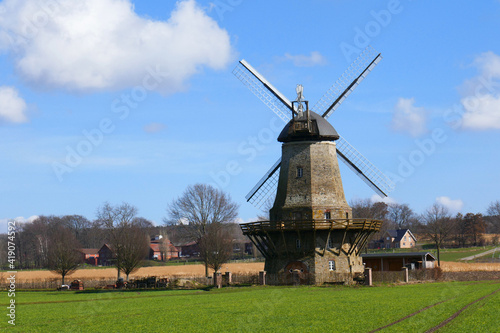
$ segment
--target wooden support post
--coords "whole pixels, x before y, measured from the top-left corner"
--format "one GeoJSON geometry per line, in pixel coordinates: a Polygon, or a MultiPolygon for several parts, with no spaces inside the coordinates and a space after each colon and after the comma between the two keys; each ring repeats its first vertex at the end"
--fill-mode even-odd
{"type": "Polygon", "coordinates": [[[222,276],[221,272],[214,272],[213,277],[213,283],[216,288],[220,289],[222,286],[222,276]]]}
{"type": "Polygon", "coordinates": [[[403,272],[404,282],[407,283],[409,282],[409,275],[408,268],[406,267],[404,267],[402,268],[403,272]]]}
{"type": "Polygon", "coordinates": [[[260,271],[259,274],[259,285],[266,285],[266,271],[260,271]]]}
{"type": "Polygon", "coordinates": [[[364,272],[365,278],[365,285],[370,286],[372,286],[372,269],[368,267],[369,268],[365,268],[364,272]]]}
{"type": "Polygon", "coordinates": [[[225,272],[224,277],[224,283],[227,285],[231,285],[232,283],[232,273],[230,272],[225,272]]]}

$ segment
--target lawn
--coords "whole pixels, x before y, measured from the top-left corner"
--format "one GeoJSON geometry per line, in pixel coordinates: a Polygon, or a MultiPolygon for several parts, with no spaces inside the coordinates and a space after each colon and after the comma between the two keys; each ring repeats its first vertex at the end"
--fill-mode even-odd
{"type": "MultiPolygon", "coordinates": [[[[442,332],[497,332],[500,325],[498,314],[500,291],[500,281],[481,282],[449,282],[403,285],[391,285],[372,287],[315,287],[311,286],[293,287],[239,287],[205,290],[121,291],[67,292],[16,292],[16,327],[10,327],[10,331],[33,332],[161,332],[167,331],[182,332],[252,331],[282,332],[286,331],[333,332],[367,332],[389,325],[383,332],[423,332],[441,323],[461,309],[477,300],[443,328],[442,332]]],[[[1,308],[7,309],[7,293],[2,293],[1,308]]],[[[4,314],[0,329],[8,327],[7,318],[4,314]]]]}
{"type": "MultiPolygon", "coordinates": [[[[479,254],[488,251],[498,246],[482,246],[480,247],[454,248],[445,248],[440,250],[440,261],[457,261],[463,258],[470,256],[479,254]]],[[[437,253],[435,249],[418,250],[414,248],[409,249],[389,249],[373,250],[369,250],[369,253],[390,253],[423,252],[429,252],[433,254],[437,259],[437,253]]]]}

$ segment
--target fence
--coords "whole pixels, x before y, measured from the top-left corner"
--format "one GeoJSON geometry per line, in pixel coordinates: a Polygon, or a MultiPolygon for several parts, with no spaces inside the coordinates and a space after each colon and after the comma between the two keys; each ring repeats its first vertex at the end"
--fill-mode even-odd
{"type": "MultiPolygon", "coordinates": [[[[408,276],[409,282],[442,280],[447,281],[468,281],[491,280],[500,280],[500,271],[472,271],[450,272],[444,272],[439,268],[428,269],[408,270],[408,276]]],[[[213,281],[212,277],[196,276],[169,276],[167,277],[156,277],[157,280],[162,279],[168,279],[168,283],[162,287],[170,288],[198,288],[212,285],[213,281]]],[[[16,281],[16,289],[51,289],[55,290],[60,286],[61,278],[52,278],[54,279],[20,281],[16,281]]],[[[405,281],[404,271],[373,271],[372,276],[374,283],[396,283],[405,281]]],[[[248,274],[232,274],[232,285],[254,285],[259,284],[259,274],[250,273],[248,274]]],[[[88,279],[82,280],[85,289],[103,288],[116,283],[116,279],[88,279]]],[[[267,284],[274,285],[286,285],[295,284],[293,280],[288,276],[277,276],[267,275],[267,284]]],[[[4,290],[7,288],[7,284],[3,282],[0,288],[4,290]]],[[[299,284],[307,284],[307,281],[300,279],[299,284]]],[[[72,279],[67,277],[67,284],[71,283],[72,279]]]]}

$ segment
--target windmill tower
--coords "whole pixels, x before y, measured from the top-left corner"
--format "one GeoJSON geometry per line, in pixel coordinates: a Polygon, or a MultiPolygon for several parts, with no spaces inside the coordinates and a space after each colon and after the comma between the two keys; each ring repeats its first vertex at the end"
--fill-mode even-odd
{"type": "Polygon", "coordinates": [[[362,276],[364,269],[359,253],[365,245],[369,236],[380,229],[382,221],[368,219],[352,218],[352,211],[345,198],[338,163],[338,157],[378,193],[384,196],[393,188],[393,183],[343,139],[326,119],[366,76],[381,59],[380,53],[372,59],[373,49],[367,48],[315,106],[314,110],[325,110],[319,114],[309,109],[309,103],[303,99],[303,86],[297,85],[297,99],[291,103],[243,59],[233,73],[287,123],[277,140],[282,143],[282,156],[247,196],[247,200],[259,207],[276,192],[274,204],[269,213],[270,220],[240,224],[244,234],[248,236],[266,259],[265,267],[271,283],[282,284],[297,282],[315,284],[342,282],[351,283],[362,276]]]}

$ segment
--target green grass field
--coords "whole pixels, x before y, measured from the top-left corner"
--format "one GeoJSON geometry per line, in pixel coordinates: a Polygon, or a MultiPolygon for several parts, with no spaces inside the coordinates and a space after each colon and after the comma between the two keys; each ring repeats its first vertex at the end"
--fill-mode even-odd
{"type": "MultiPolygon", "coordinates": [[[[457,261],[463,258],[482,253],[497,247],[498,246],[482,246],[480,247],[454,248],[445,248],[440,250],[440,257],[441,261],[457,261]]],[[[369,250],[369,253],[391,253],[395,252],[399,253],[410,252],[428,252],[432,253],[437,258],[437,254],[435,249],[418,250],[414,248],[410,249],[395,249],[369,250]]]]}
{"type": "MultiPolygon", "coordinates": [[[[30,332],[203,332],[239,331],[296,332],[302,331],[315,332],[368,332],[386,326],[382,332],[423,332],[438,325],[461,310],[459,315],[438,332],[499,332],[500,322],[500,281],[487,281],[483,282],[450,282],[403,285],[389,285],[373,287],[314,287],[310,286],[294,287],[237,287],[207,290],[118,291],[54,292],[42,292],[22,291],[16,293],[16,327],[7,323],[8,317],[3,314],[0,329],[7,328],[11,331],[30,332]]],[[[2,295],[1,308],[7,313],[8,298],[5,291],[2,295]]]]}

